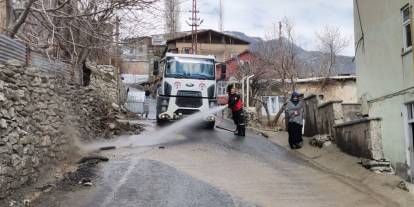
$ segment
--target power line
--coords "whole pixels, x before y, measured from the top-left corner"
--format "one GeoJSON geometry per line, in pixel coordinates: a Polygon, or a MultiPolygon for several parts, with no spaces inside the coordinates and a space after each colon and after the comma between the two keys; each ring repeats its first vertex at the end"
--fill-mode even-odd
{"type": "Polygon", "coordinates": [[[192,16],[189,20],[192,22],[187,22],[188,25],[191,26],[192,30],[192,50],[193,54],[197,54],[198,40],[197,34],[198,32],[198,27],[204,22],[196,15],[200,12],[197,9],[197,2],[198,1],[194,0],[192,2],[192,16]]]}

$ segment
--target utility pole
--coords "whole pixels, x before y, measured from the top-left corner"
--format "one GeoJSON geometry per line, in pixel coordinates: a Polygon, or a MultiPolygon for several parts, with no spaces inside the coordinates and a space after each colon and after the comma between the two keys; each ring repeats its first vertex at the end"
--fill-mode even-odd
{"type": "Polygon", "coordinates": [[[223,0],[220,0],[220,13],[219,22],[219,26],[220,32],[223,32],[224,29],[223,26],[224,10],[224,7],[223,0]]]}
{"type": "Polygon", "coordinates": [[[192,12],[192,16],[190,19],[191,23],[187,23],[192,29],[192,48],[193,54],[197,54],[198,46],[198,42],[197,38],[198,28],[203,22],[197,15],[199,12],[197,9],[197,2],[198,1],[194,0],[192,2],[192,9],[191,14],[192,12]]]}

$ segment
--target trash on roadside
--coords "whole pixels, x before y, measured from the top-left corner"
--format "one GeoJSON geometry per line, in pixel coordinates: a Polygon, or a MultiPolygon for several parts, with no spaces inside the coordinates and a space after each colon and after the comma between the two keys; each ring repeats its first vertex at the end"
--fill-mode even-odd
{"type": "Polygon", "coordinates": [[[324,148],[329,146],[332,145],[331,138],[331,136],[329,135],[315,135],[310,141],[310,145],[315,147],[324,148]]]}
{"type": "Polygon", "coordinates": [[[397,184],[397,188],[398,188],[407,192],[409,192],[409,189],[406,183],[407,182],[402,181],[397,184]]]}
{"type": "Polygon", "coordinates": [[[116,147],[114,146],[109,146],[105,147],[101,147],[100,149],[101,151],[110,150],[116,149],[116,147]]]}
{"type": "Polygon", "coordinates": [[[376,173],[389,174],[395,174],[395,172],[391,165],[391,163],[389,160],[385,159],[378,160],[364,159],[364,158],[358,163],[360,164],[371,171],[376,173]]]}
{"type": "Polygon", "coordinates": [[[159,146],[159,149],[165,149],[165,146],[159,146]]]}
{"type": "Polygon", "coordinates": [[[91,161],[101,162],[101,161],[105,162],[109,161],[109,158],[102,156],[94,155],[90,155],[92,156],[87,156],[80,159],[77,163],[80,164],[85,163],[91,161]]]}
{"type": "Polygon", "coordinates": [[[55,187],[57,186],[50,184],[46,184],[46,185],[34,188],[36,189],[43,192],[50,192],[54,186],[55,187]]]}
{"type": "Polygon", "coordinates": [[[87,187],[93,186],[93,184],[91,180],[86,178],[85,178],[81,180],[78,184],[85,186],[89,186],[87,187]]]}

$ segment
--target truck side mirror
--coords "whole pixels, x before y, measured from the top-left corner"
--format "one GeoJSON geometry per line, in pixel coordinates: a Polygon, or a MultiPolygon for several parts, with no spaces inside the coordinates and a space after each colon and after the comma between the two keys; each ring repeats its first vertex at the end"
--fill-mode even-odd
{"type": "Polygon", "coordinates": [[[153,64],[154,64],[153,73],[154,76],[158,76],[159,74],[159,64],[158,60],[155,60],[153,64]]]}

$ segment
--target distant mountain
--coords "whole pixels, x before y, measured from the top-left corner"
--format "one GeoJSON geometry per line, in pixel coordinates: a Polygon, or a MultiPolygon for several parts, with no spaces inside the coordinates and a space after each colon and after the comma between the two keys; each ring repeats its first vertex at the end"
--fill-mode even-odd
{"type": "Polygon", "coordinates": [[[264,40],[263,39],[259,37],[253,37],[249,36],[244,33],[236,31],[227,31],[223,33],[239,38],[243,40],[251,43],[251,45],[255,45],[260,42],[264,40]]]}
{"type": "MultiPolygon", "coordinates": [[[[296,45],[295,46],[295,50],[297,54],[300,74],[301,77],[312,77],[320,73],[320,65],[322,56],[322,52],[318,51],[308,51],[296,45]]],[[[356,75],[356,67],[353,61],[353,57],[345,56],[339,56],[337,59],[338,65],[337,63],[337,68],[333,71],[333,75],[356,75]]],[[[277,40],[272,40],[266,41],[259,37],[252,37],[245,34],[241,32],[231,31],[227,31],[226,34],[231,35],[251,43],[250,48],[252,51],[256,51],[259,49],[261,44],[275,44],[277,40]]]]}

